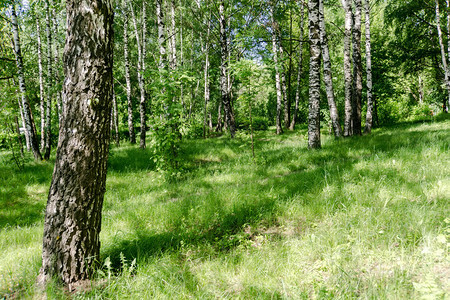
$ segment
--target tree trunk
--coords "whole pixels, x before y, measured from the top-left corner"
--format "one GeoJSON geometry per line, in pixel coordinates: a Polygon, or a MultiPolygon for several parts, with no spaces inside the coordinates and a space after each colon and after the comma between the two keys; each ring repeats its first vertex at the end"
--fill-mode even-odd
{"type": "Polygon", "coordinates": [[[366,72],[367,80],[366,78],[367,94],[367,109],[365,126],[364,133],[366,134],[370,134],[372,129],[373,123],[373,101],[372,90],[373,86],[372,77],[372,69],[371,50],[371,46],[370,23],[370,0],[365,0],[364,9],[365,7],[365,36],[366,42],[365,40],[366,52],[366,72]]]}
{"type": "Polygon", "coordinates": [[[355,135],[361,135],[361,112],[362,90],[362,71],[361,48],[361,15],[362,7],[361,0],[354,0],[355,6],[353,36],[353,99],[353,133],[355,135]]]}
{"type": "Polygon", "coordinates": [[[445,81],[446,86],[448,94],[448,103],[447,107],[450,106],[450,76],[445,51],[440,23],[440,19],[439,4],[438,0],[436,0],[436,8],[435,6],[436,14],[436,24],[438,32],[439,42],[441,53],[442,63],[444,71],[445,81]]]}
{"type": "Polygon", "coordinates": [[[323,0],[319,0],[319,16],[320,36],[321,48],[322,50],[323,64],[324,80],[326,88],[326,92],[330,114],[330,118],[335,137],[342,137],[342,131],[339,118],[339,114],[337,108],[335,100],[333,85],[332,76],[332,72],[330,56],[329,52],[327,35],[325,26],[323,0]]]}
{"type": "Polygon", "coordinates": [[[45,145],[45,113],[44,90],[43,73],[42,58],[42,46],[40,32],[40,21],[38,17],[36,17],[36,31],[38,47],[37,51],[38,53],[38,59],[39,79],[40,111],[40,124],[41,140],[40,147],[41,151],[44,151],[45,145]]]}
{"type": "Polygon", "coordinates": [[[117,147],[121,146],[120,145],[120,140],[118,122],[118,109],[117,105],[116,96],[114,89],[114,84],[113,86],[113,97],[112,118],[113,126],[115,133],[115,142],[117,147]]]}
{"type": "Polygon", "coordinates": [[[58,24],[56,16],[56,11],[54,7],[52,9],[53,24],[54,42],[55,49],[54,54],[54,72],[55,86],[59,86],[56,92],[56,101],[57,105],[58,115],[59,124],[62,124],[61,123],[64,107],[62,100],[61,90],[59,88],[60,83],[59,68],[59,44],[57,39],[58,35],[58,24]]]}
{"type": "Polygon", "coordinates": [[[21,47],[19,35],[19,30],[17,21],[17,17],[15,9],[15,4],[12,5],[11,22],[13,32],[14,48],[18,76],[22,107],[25,124],[25,130],[27,131],[29,138],[30,147],[36,160],[43,160],[39,149],[39,145],[32,118],[30,106],[29,102],[26,95],[26,90],[24,74],[23,65],[23,61],[21,51],[21,47]]]}
{"type": "Polygon", "coordinates": [[[112,101],[113,33],[113,9],[111,1],[80,2],[68,0],[66,4],[67,18],[67,34],[64,55],[64,67],[65,79],[63,91],[66,102],[53,175],[48,198],[44,227],[43,250],[43,263],[37,282],[42,286],[51,278],[58,278],[72,290],[92,274],[95,264],[99,259],[101,220],[101,214],[105,188],[110,131],[110,124],[112,101]]]}
{"type": "Polygon", "coordinates": [[[159,65],[159,69],[165,69],[166,67],[166,51],[164,43],[165,43],[165,37],[164,18],[162,8],[163,4],[162,3],[163,0],[156,0],[156,12],[157,16],[158,36],[158,42],[160,58],[159,65]]]}
{"type": "Polygon", "coordinates": [[[342,2],[345,14],[345,23],[344,46],[344,62],[345,100],[345,111],[344,132],[344,136],[350,136],[353,134],[352,125],[352,84],[351,61],[351,41],[353,22],[351,3],[350,0],[342,0],[342,2]]]}
{"type": "Polygon", "coordinates": [[[234,118],[231,106],[231,100],[229,84],[228,79],[228,50],[229,52],[227,39],[225,13],[224,2],[225,1],[221,0],[219,6],[219,12],[220,34],[221,62],[220,71],[220,78],[221,94],[227,126],[230,132],[231,138],[234,138],[235,133],[235,129],[234,118]]]}
{"type": "Polygon", "coordinates": [[[297,86],[295,100],[295,107],[291,122],[289,129],[294,130],[296,122],[296,120],[298,112],[300,97],[301,89],[301,82],[303,58],[303,41],[304,33],[303,29],[304,25],[304,8],[305,4],[304,0],[301,0],[300,9],[300,22],[299,26],[300,30],[299,41],[300,39],[299,46],[298,54],[299,58],[297,78],[297,86]]]}
{"type": "Polygon", "coordinates": [[[51,120],[52,98],[52,86],[53,76],[52,61],[53,57],[52,52],[52,43],[51,24],[50,5],[49,0],[45,0],[46,20],[47,49],[47,96],[46,107],[45,142],[45,146],[44,159],[47,160],[50,158],[51,148],[51,120]]]}
{"type": "Polygon", "coordinates": [[[204,80],[204,115],[203,134],[203,138],[206,138],[206,127],[208,126],[207,122],[208,104],[210,100],[209,74],[209,50],[210,28],[210,19],[212,18],[209,18],[207,31],[207,35],[206,37],[204,50],[205,52],[205,59],[204,80]]]}
{"type": "Polygon", "coordinates": [[[319,15],[319,0],[309,0],[308,9],[309,7],[309,29],[310,51],[310,61],[309,84],[309,103],[308,126],[308,147],[311,149],[321,148],[320,131],[320,67],[321,55],[320,38],[319,15]]]}
{"type": "Polygon", "coordinates": [[[281,83],[280,76],[280,67],[278,63],[278,50],[276,29],[277,25],[275,21],[274,11],[275,9],[273,1],[270,7],[271,11],[272,37],[273,57],[275,69],[275,75],[276,91],[277,97],[276,128],[276,134],[281,134],[283,131],[281,122],[282,106],[282,102],[283,100],[281,83]]]}
{"type": "MultiPolygon", "coordinates": [[[[136,41],[138,52],[138,63],[137,68],[138,82],[140,93],[140,110],[139,108],[140,114],[140,148],[143,149],[146,147],[145,140],[146,134],[145,101],[145,96],[144,81],[143,76],[144,56],[145,46],[142,45],[145,44],[145,33],[143,36],[143,42],[141,45],[139,31],[138,29],[136,16],[132,5],[130,2],[130,9],[133,23],[135,31],[136,41]]],[[[143,4],[143,24],[146,23],[145,2],[143,4]]]]}
{"type": "Polygon", "coordinates": [[[136,139],[134,130],[133,111],[133,106],[131,94],[130,67],[129,57],[128,26],[128,15],[129,11],[128,8],[128,4],[124,4],[124,49],[125,71],[126,88],[127,102],[128,124],[129,138],[131,144],[136,144],[136,139]]]}
{"type": "Polygon", "coordinates": [[[170,65],[172,70],[176,69],[177,63],[176,42],[176,33],[175,4],[175,0],[172,0],[171,3],[170,7],[171,11],[171,25],[170,40],[169,38],[170,44],[170,58],[171,56],[170,65]]]}

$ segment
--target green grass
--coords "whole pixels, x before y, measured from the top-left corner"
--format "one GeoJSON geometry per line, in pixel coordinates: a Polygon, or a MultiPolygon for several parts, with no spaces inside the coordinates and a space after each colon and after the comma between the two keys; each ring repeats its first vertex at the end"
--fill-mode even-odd
{"type": "MultiPolygon", "coordinates": [[[[183,144],[183,159],[187,173],[175,183],[165,182],[152,163],[150,150],[142,151],[131,145],[111,149],[101,236],[103,269],[96,275],[92,290],[70,296],[77,299],[236,298],[259,299],[351,299],[416,299],[423,297],[442,299],[450,297],[450,217],[449,213],[450,193],[450,118],[444,118],[435,122],[406,124],[375,130],[372,135],[339,140],[323,135],[323,149],[316,151],[306,150],[306,131],[301,129],[278,137],[271,131],[256,133],[256,159],[252,160],[249,136],[240,133],[234,141],[224,137],[202,140],[185,140],[183,144]]],[[[36,163],[27,157],[25,169],[19,172],[9,158],[9,153],[3,152],[0,158],[0,297],[34,298],[40,296],[33,285],[40,266],[40,253],[43,228],[43,213],[52,170],[52,162],[36,163]]],[[[69,296],[56,285],[47,289],[48,298],[63,298],[69,296]]]]}

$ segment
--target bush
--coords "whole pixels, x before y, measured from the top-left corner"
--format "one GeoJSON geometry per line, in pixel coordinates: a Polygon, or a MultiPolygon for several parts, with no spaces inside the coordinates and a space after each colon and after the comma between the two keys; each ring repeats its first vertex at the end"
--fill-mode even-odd
{"type": "MultiPolygon", "coordinates": [[[[252,118],[252,124],[253,130],[267,130],[269,125],[269,120],[268,122],[267,118],[257,116],[252,118]]],[[[244,118],[246,119],[241,120],[237,125],[238,128],[242,130],[250,130],[250,121],[248,118],[244,118]]]]}

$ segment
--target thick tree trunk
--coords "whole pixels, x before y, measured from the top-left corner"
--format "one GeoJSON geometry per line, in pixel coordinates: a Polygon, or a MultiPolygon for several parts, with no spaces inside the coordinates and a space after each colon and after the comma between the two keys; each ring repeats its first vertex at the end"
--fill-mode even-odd
{"type": "Polygon", "coordinates": [[[45,145],[45,113],[44,90],[43,73],[42,56],[42,46],[40,32],[40,21],[38,17],[36,17],[36,29],[38,48],[37,50],[38,54],[38,59],[39,81],[39,88],[40,94],[39,92],[40,102],[40,124],[41,140],[40,147],[41,151],[44,151],[45,145]]]}
{"type": "Polygon", "coordinates": [[[367,94],[367,109],[365,126],[364,133],[366,134],[370,134],[372,129],[373,123],[373,101],[372,90],[373,86],[372,77],[372,69],[371,50],[371,46],[370,23],[370,0],[365,0],[364,9],[365,7],[365,36],[366,58],[366,72],[367,80],[366,78],[367,94]]]}
{"type": "Polygon", "coordinates": [[[353,16],[351,5],[351,0],[342,0],[345,16],[345,23],[344,46],[344,62],[345,100],[345,111],[344,132],[344,136],[349,136],[353,135],[352,124],[352,84],[351,61],[351,41],[353,22],[353,16]]]}
{"type": "Polygon", "coordinates": [[[45,0],[46,20],[46,25],[47,47],[47,96],[46,107],[45,142],[45,146],[44,159],[47,160],[50,158],[51,148],[51,127],[52,93],[53,73],[52,62],[53,58],[52,47],[51,20],[50,9],[50,5],[49,0],[45,0]]]}
{"type": "Polygon", "coordinates": [[[135,144],[136,140],[134,128],[133,113],[133,106],[131,94],[130,68],[129,56],[128,27],[128,15],[129,11],[128,8],[128,4],[124,4],[124,50],[125,72],[126,87],[127,103],[128,122],[129,140],[131,144],[135,144]]]}
{"type": "Polygon", "coordinates": [[[444,71],[445,81],[446,86],[448,94],[448,103],[447,108],[447,112],[450,105],[450,70],[448,69],[448,65],[446,56],[445,51],[440,23],[440,19],[439,2],[438,0],[435,1],[436,5],[435,9],[436,11],[436,24],[438,32],[439,42],[441,53],[442,63],[444,71]]]}
{"type": "MultiPolygon", "coordinates": [[[[145,46],[142,45],[145,44],[145,33],[143,36],[143,43],[141,44],[139,31],[138,29],[136,16],[132,5],[130,2],[130,9],[133,23],[135,31],[136,42],[138,51],[138,64],[137,66],[138,82],[140,93],[140,110],[139,108],[140,114],[140,148],[144,149],[146,147],[145,140],[146,134],[145,101],[145,93],[143,73],[143,67],[145,66],[144,61],[144,56],[145,46]]],[[[146,24],[145,1],[143,4],[143,23],[146,24]]]]}
{"type": "Polygon", "coordinates": [[[17,17],[14,4],[12,5],[11,22],[13,32],[14,48],[18,76],[22,107],[25,125],[25,130],[27,131],[29,138],[30,147],[35,159],[38,160],[43,160],[39,149],[39,145],[32,118],[30,105],[26,95],[26,90],[24,74],[23,65],[23,61],[21,51],[21,47],[19,35],[19,30],[17,21],[17,17]]]}
{"type": "Polygon", "coordinates": [[[283,99],[281,82],[280,77],[280,67],[278,61],[278,56],[277,31],[277,24],[275,21],[274,11],[275,9],[273,1],[270,7],[271,11],[272,37],[273,57],[275,69],[275,79],[276,87],[277,103],[276,108],[277,106],[276,117],[276,134],[280,134],[283,132],[281,120],[282,109],[282,105],[283,99]]]}
{"type": "Polygon", "coordinates": [[[362,7],[361,0],[354,0],[355,6],[353,36],[353,99],[353,133],[355,135],[361,135],[361,113],[362,91],[362,71],[361,48],[361,15],[362,7]]]}
{"type": "Polygon", "coordinates": [[[342,137],[342,131],[339,118],[339,114],[337,108],[335,100],[332,78],[332,73],[330,56],[329,52],[327,35],[326,30],[324,13],[323,0],[319,0],[319,16],[320,36],[321,48],[322,50],[323,64],[324,80],[326,88],[326,92],[330,114],[330,118],[335,137],[342,137]]]}
{"type": "Polygon", "coordinates": [[[309,103],[308,126],[308,147],[311,149],[321,148],[320,131],[320,67],[321,55],[320,38],[319,15],[319,0],[309,0],[308,9],[309,7],[309,29],[310,51],[310,61],[309,84],[309,103]]]}
{"type": "Polygon", "coordinates": [[[299,26],[300,30],[299,41],[300,39],[299,46],[298,54],[299,58],[297,78],[297,84],[295,100],[295,106],[294,111],[289,129],[294,130],[296,122],[296,120],[298,112],[300,97],[301,89],[301,79],[303,67],[302,68],[303,62],[303,43],[304,33],[303,29],[304,25],[304,8],[305,4],[304,0],[301,0],[300,9],[300,22],[299,26]]]}
{"type": "Polygon", "coordinates": [[[220,35],[221,60],[220,73],[220,78],[221,94],[227,126],[230,132],[231,138],[234,138],[235,132],[235,127],[234,118],[231,106],[231,99],[229,82],[228,77],[228,53],[229,50],[228,47],[225,14],[224,2],[225,1],[221,0],[219,6],[219,13],[220,35]]]}
{"type": "Polygon", "coordinates": [[[113,33],[113,9],[111,1],[80,1],[66,0],[67,20],[67,34],[64,55],[64,67],[65,79],[63,90],[66,106],[64,113],[53,176],[48,198],[44,228],[43,251],[43,262],[38,281],[43,286],[52,277],[59,279],[71,289],[88,278],[99,258],[101,219],[101,214],[105,188],[110,131],[110,124],[112,101],[113,33]]]}

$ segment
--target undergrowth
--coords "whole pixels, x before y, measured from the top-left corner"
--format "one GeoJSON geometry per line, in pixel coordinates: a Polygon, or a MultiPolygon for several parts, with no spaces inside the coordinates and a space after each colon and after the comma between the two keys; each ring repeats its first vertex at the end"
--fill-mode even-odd
{"type": "MultiPolygon", "coordinates": [[[[141,150],[131,144],[111,149],[101,235],[101,259],[103,267],[97,271],[90,287],[80,292],[69,294],[56,284],[46,290],[48,298],[98,299],[210,298],[318,299],[415,299],[423,297],[442,299],[450,297],[450,268],[449,264],[450,220],[449,216],[450,180],[449,160],[450,122],[449,118],[432,122],[410,123],[374,130],[372,135],[340,140],[324,135],[322,150],[308,151],[306,145],[306,132],[302,129],[277,136],[271,131],[258,132],[255,137],[256,159],[252,157],[249,135],[241,132],[233,141],[225,136],[207,139],[185,140],[181,145],[179,153],[184,172],[176,182],[164,180],[153,161],[151,149],[141,150]]],[[[0,288],[0,298],[37,298],[35,280],[39,269],[44,209],[53,166],[52,162],[35,163],[26,157],[23,170],[19,171],[9,159],[8,153],[2,152],[0,156],[0,288]]]]}

